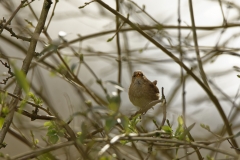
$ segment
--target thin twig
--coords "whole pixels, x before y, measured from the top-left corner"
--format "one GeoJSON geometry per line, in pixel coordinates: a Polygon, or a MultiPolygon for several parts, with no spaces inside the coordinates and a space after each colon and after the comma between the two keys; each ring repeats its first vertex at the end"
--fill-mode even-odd
{"type": "Polygon", "coordinates": [[[144,160],[143,156],[142,155],[136,146],[136,145],[132,140],[132,144],[133,148],[136,152],[140,160],[144,160]]]}
{"type": "Polygon", "coordinates": [[[27,0],[22,0],[20,4],[17,8],[13,13],[7,22],[1,27],[0,34],[0,36],[2,32],[8,24],[10,24],[12,20],[15,16],[17,13],[21,8],[27,0]]]}
{"type": "MultiPolygon", "coordinates": [[[[52,115],[51,112],[50,112],[45,108],[44,108],[41,106],[29,101],[26,101],[26,103],[30,105],[38,108],[44,111],[50,115],[52,115]]],[[[19,97],[4,90],[1,90],[0,88],[0,92],[5,93],[14,98],[21,101],[24,100],[23,98],[19,97]]]]}
{"type": "MultiPolygon", "coordinates": [[[[114,30],[110,30],[96,33],[87,35],[86,36],[82,36],[78,38],[72,40],[67,43],[69,44],[63,44],[59,46],[59,49],[61,49],[65,47],[65,45],[73,44],[74,43],[88,39],[93,38],[95,38],[99,36],[106,36],[108,34],[114,33],[116,32],[115,28],[114,30]]],[[[142,25],[138,25],[138,27],[142,30],[148,30],[155,29],[159,30],[159,28],[164,29],[178,29],[179,27],[179,26],[169,25],[164,25],[160,26],[156,25],[152,26],[142,25]]],[[[210,31],[215,29],[226,28],[239,27],[240,25],[240,24],[230,24],[228,23],[227,25],[213,26],[206,27],[204,26],[199,26],[194,28],[197,30],[210,30],[210,31]]],[[[123,28],[118,32],[125,32],[137,30],[131,27],[129,28],[123,28]]],[[[181,30],[182,29],[185,29],[190,30],[193,28],[190,26],[180,26],[181,30]]]]}
{"type": "MultiPolygon", "coordinates": [[[[83,63],[90,72],[95,78],[97,83],[100,85],[106,96],[108,95],[107,90],[103,85],[102,81],[98,77],[91,67],[87,64],[84,58],[84,55],[83,54],[81,55],[78,54],[72,46],[68,45],[67,47],[69,47],[77,58],[79,58],[80,62],[83,63]]],[[[64,39],[63,38],[61,39],[65,41],[63,42],[68,42],[64,39]]]]}
{"type": "Polygon", "coordinates": [[[144,114],[145,113],[154,106],[159,103],[163,103],[164,101],[165,100],[161,98],[160,100],[156,100],[151,102],[146,106],[143,108],[142,108],[129,117],[130,120],[134,117],[139,114],[144,114]]]}
{"type": "Polygon", "coordinates": [[[9,133],[17,139],[31,148],[34,146],[37,146],[35,145],[34,145],[29,141],[26,139],[27,138],[17,132],[16,130],[11,127],[10,127],[8,131],[8,133],[9,133]]]}
{"type": "MultiPolygon", "coordinates": [[[[115,21],[116,25],[116,41],[118,56],[117,63],[118,61],[118,84],[120,84],[121,86],[122,72],[122,64],[121,55],[121,51],[120,36],[118,31],[120,28],[120,23],[119,18],[120,17],[116,16],[116,21],[115,19],[116,23],[115,21]]],[[[116,0],[116,11],[119,12],[120,10],[120,6],[119,2],[120,4],[119,0],[116,0]]],[[[119,89],[117,90],[118,96],[120,96],[121,89],[120,91],[119,89]]]]}
{"type": "Polygon", "coordinates": [[[64,65],[67,69],[68,72],[72,77],[76,83],[83,87],[88,94],[92,97],[94,101],[100,105],[102,105],[101,101],[99,100],[97,96],[95,96],[95,94],[88,89],[80,80],[71,70],[65,61],[62,57],[60,53],[59,52],[58,50],[57,53],[57,54],[59,58],[60,58],[64,65]]]}
{"type": "MultiPolygon", "coordinates": [[[[11,32],[11,36],[13,37],[17,37],[15,38],[20,39],[24,41],[30,42],[31,40],[31,38],[28,38],[24,36],[18,35],[11,29],[13,28],[10,28],[6,26],[5,25],[5,30],[7,30],[10,34],[11,32]]],[[[2,25],[0,25],[0,28],[2,28],[2,25]]]]}
{"type": "MultiPolygon", "coordinates": [[[[36,20],[38,21],[38,18],[35,12],[31,6],[31,1],[30,3],[28,2],[27,1],[28,4],[27,5],[29,8],[31,12],[35,19],[36,20]]],[[[32,0],[32,2],[33,2],[33,1],[32,0]]]]}
{"type": "MultiPolygon", "coordinates": [[[[36,27],[32,38],[31,39],[30,45],[28,49],[27,54],[23,62],[23,64],[21,70],[27,75],[28,70],[34,55],[35,49],[37,44],[38,38],[44,26],[47,16],[49,10],[51,5],[51,1],[49,0],[45,0],[43,4],[43,7],[40,18],[36,27]]],[[[3,144],[3,142],[9,127],[11,124],[18,101],[18,99],[14,98],[12,98],[10,103],[9,106],[9,112],[5,118],[3,126],[0,132],[0,144],[3,144]]],[[[13,94],[18,96],[19,98],[21,95],[22,89],[20,85],[18,84],[17,83],[13,94]]],[[[27,1],[25,0],[26,1],[21,1],[23,2],[27,1]]]]}
{"type": "Polygon", "coordinates": [[[31,118],[31,121],[33,121],[37,119],[42,120],[56,120],[56,117],[55,116],[47,115],[39,115],[34,113],[32,114],[25,110],[19,109],[19,106],[16,110],[17,112],[27,117],[31,118]]]}
{"type": "Polygon", "coordinates": [[[162,95],[162,98],[161,99],[163,100],[161,106],[163,111],[163,115],[162,122],[160,128],[163,126],[164,126],[166,120],[167,114],[167,109],[166,102],[167,104],[166,99],[164,93],[164,89],[162,86],[162,93],[161,91],[162,95]]]}
{"type": "MultiPolygon", "coordinates": [[[[186,101],[185,96],[186,94],[185,89],[185,85],[184,70],[181,66],[180,68],[180,73],[181,77],[180,77],[182,85],[182,109],[183,123],[185,129],[186,127],[186,101]]],[[[184,63],[183,60],[183,55],[181,35],[181,27],[180,29],[181,23],[181,0],[178,0],[178,28],[179,26],[178,31],[178,50],[180,54],[180,58],[178,59],[180,59],[182,63],[184,63]]],[[[187,153],[188,153],[188,149],[186,147],[185,149],[186,159],[189,160],[189,157],[187,153]]]]}
{"type": "Polygon", "coordinates": [[[37,149],[33,151],[31,151],[27,153],[22,154],[11,158],[11,159],[20,160],[24,160],[28,159],[35,158],[38,156],[51,151],[59,149],[65,147],[73,145],[76,142],[72,141],[69,141],[65,142],[58,144],[50,146],[49,146],[42,148],[37,149]]]}
{"type": "MultiPolygon", "coordinates": [[[[170,57],[185,70],[188,74],[192,76],[195,81],[201,86],[210,98],[213,103],[214,103],[220,114],[226,126],[227,131],[230,136],[234,134],[233,133],[232,129],[224,112],[218,100],[208,87],[203,83],[202,82],[188,67],[184,64],[173,54],[164,47],[151,37],[142,30],[128,19],[124,17],[124,16],[117,12],[107,4],[100,0],[95,0],[101,5],[112,13],[119,16],[122,19],[127,23],[134,29],[151,42],[157,47],[160,49],[170,57]]],[[[231,139],[231,141],[234,146],[234,147],[238,148],[238,144],[237,144],[235,139],[231,139]]]]}
{"type": "MultiPolygon", "coordinates": [[[[117,139],[113,139],[115,140],[114,143],[121,140],[136,141],[141,141],[150,143],[157,146],[159,145],[162,146],[163,144],[159,142],[163,142],[167,144],[172,143],[169,145],[179,147],[179,145],[187,146],[191,147],[195,146],[195,147],[208,149],[217,152],[227,155],[231,156],[234,158],[238,158],[239,156],[238,154],[234,154],[222,149],[218,149],[214,147],[208,146],[194,142],[189,142],[172,139],[159,138],[155,137],[147,137],[131,136],[126,134],[124,135],[118,136],[117,139]]],[[[110,140],[107,138],[94,138],[92,139],[85,139],[85,142],[93,142],[91,141],[98,142],[107,142],[110,140]]],[[[228,138],[233,138],[233,136],[232,136],[228,138]]]]}
{"type": "Polygon", "coordinates": [[[54,15],[57,3],[59,2],[59,0],[55,0],[54,6],[52,12],[51,16],[48,22],[46,27],[44,29],[45,32],[47,32],[49,26],[54,15]]]}
{"type": "Polygon", "coordinates": [[[208,84],[207,77],[203,68],[202,62],[200,56],[198,44],[196,29],[195,25],[194,14],[193,9],[192,0],[189,0],[189,7],[191,19],[192,25],[193,38],[195,46],[195,50],[197,57],[198,65],[202,79],[205,85],[208,87],[209,91],[211,91],[211,90],[208,84]]]}
{"type": "Polygon", "coordinates": [[[4,65],[7,69],[8,67],[8,72],[9,76],[6,77],[8,78],[3,79],[3,82],[0,82],[0,84],[6,84],[8,80],[12,78],[13,76],[14,78],[14,74],[11,70],[10,64],[9,66],[7,62],[4,63],[1,59],[0,62],[0,64],[1,62],[3,66],[4,65]]]}

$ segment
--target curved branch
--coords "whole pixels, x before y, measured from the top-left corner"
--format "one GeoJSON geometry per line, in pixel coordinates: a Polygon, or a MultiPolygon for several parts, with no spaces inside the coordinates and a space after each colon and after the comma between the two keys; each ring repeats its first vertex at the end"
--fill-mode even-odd
{"type": "MultiPolygon", "coordinates": [[[[117,12],[112,8],[102,1],[100,0],[96,0],[97,2],[112,13],[118,16],[127,23],[134,29],[147,39],[157,47],[160,49],[176,62],[178,64],[200,85],[207,94],[216,107],[220,115],[223,120],[225,125],[226,125],[226,129],[228,133],[230,136],[234,134],[233,133],[232,129],[224,112],[218,100],[215,96],[209,89],[193,72],[172,53],[169,51],[155,40],[146,33],[143,31],[135,24],[128,19],[126,18],[118,12],[117,12]]],[[[235,139],[231,137],[231,141],[234,147],[238,148],[238,145],[235,139]]]]}

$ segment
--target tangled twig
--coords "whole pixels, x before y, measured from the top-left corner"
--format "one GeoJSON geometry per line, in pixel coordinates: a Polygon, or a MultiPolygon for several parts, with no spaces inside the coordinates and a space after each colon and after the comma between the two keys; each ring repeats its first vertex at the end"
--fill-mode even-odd
{"type": "Polygon", "coordinates": [[[7,62],[4,63],[1,59],[0,61],[2,64],[3,65],[7,68],[8,68],[8,72],[9,76],[4,79],[3,78],[3,82],[0,82],[0,84],[6,84],[9,79],[15,76],[14,75],[14,74],[11,70],[10,64],[9,66],[7,62]]]}

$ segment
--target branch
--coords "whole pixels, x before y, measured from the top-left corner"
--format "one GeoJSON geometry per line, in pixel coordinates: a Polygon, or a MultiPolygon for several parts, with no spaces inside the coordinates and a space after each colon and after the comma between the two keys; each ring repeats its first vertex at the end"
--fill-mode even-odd
{"type": "Polygon", "coordinates": [[[162,120],[161,127],[165,125],[164,124],[166,120],[167,113],[166,108],[167,107],[166,104],[167,103],[165,97],[164,93],[164,89],[162,86],[162,97],[163,103],[162,101],[162,106],[161,106],[163,110],[163,116],[162,120]]]}
{"type": "Polygon", "coordinates": [[[20,155],[13,157],[10,159],[24,160],[34,158],[48,152],[62,148],[68,146],[72,145],[76,142],[72,141],[69,141],[65,142],[58,144],[42,148],[34,150],[35,151],[31,151],[27,153],[24,153],[20,155]]]}
{"type": "Polygon", "coordinates": [[[194,16],[193,9],[192,0],[189,0],[189,7],[191,19],[192,25],[193,38],[194,42],[196,55],[197,57],[198,65],[200,72],[200,74],[204,83],[209,89],[210,92],[211,90],[208,84],[206,75],[203,68],[201,58],[200,56],[198,43],[196,30],[194,16]]]}
{"type": "MultiPolygon", "coordinates": [[[[118,30],[119,30],[121,25],[120,26],[120,21],[118,16],[117,15],[115,20],[116,26],[116,43],[117,47],[118,59],[117,58],[118,66],[118,84],[121,84],[122,74],[122,63],[121,58],[122,60],[121,55],[122,57],[121,53],[120,40],[120,36],[118,30]]],[[[120,4],[119,0],[116,0],[116,11],[119,12],[120,12],[120,6],[119,2],[120,4]]],[[[117,89],[118,96],[120,96],[120,94],[121,90],[117,89]]]]}
{"type": "Polygon", "coordinates": [[[0,82],[0,84],[6,84],[9,79],[13,77],[14,77],[14,75],[12,71],[11,70],[10,64],[9,66],[6,61],[5,64],[1,59],[0,61],[2,64],[3,65],[7,68],[8,68],[8,74],[11,75],[6,78],[2,80],[4,81],[2,82],[0,82]]]}
{"type": "MultiPolygon", "coordinates": [[[[224,112],[218,100],[215,96],[203,82],[183,63],[172,53],[160,44],[154,39],[147,34],[139,27],[128,19],[124,17],[124,16],[117,12],[112,8],[102,1],[100,0],[96,0],[97,2],[112,13],[118,16],[127,23],[134,29],[147,39],[157,47],[160,49],[176,62],[178,64],[190,75],[191,75],[194,80],[200,85],[207,94],[216,107],[223,120],[224,124],[226,125],[226,129],[228,133],[230,136],[234,134],[233,133],[232,129],[224,112]]],[[[231,141],[234,146],[234,147],[238,148],[238,145],[235,139],[231,138],[231,141]]]]}
{"type": "MultiPolygon", "coordinates": [[[[23,37],[25,36],[16,35],[15,31],[14,33],[12,29],[13,28],[10,28],[6,26],[5,29],[6,30],[10,33],[11,33],[12,38],[13,37],[16,37],[18,39],[22,39],[24,41],[30,42],[31,40],[31,38],[23,37]]],[[[2,24],[1,26],[0,24],[0,28],[3,28],[2,24]]]]}
{"type": "MultiPolygon", "coordinates": [[[[199,142],[200,143],[194,142],[189,142],[172,139],[153,137],[151,137],[157,134],[155,133],[165,133],[160,131],[154,131],[156,132],[142,133],[138,134],[134,133],[117,135],[110,139],[106,137],[107,138],[100,138],[86,139],[85,138],[84,143],[88,143],[97,142],[108,143],[113,144],[118,142],[121,140],[127,140],[132,142],[135,141],[144,141],[152,144],[153,145],[162,145],[163,142],[166,145],[164,146],[169,145],[170,147],[183,145],[184,146],[193,146],[201,148],[203,148],[211,150],[228,155],[234,158],[238,158],[238,155],[230,153],[225,150],[217,149],[214,147],[207,146],[202,144],[206,144],[207,143],[199,142]]],[[[69,142],[65,142],[58,144],[54,145],[43,148],[40,148],[30,152],[19,155],[15,157],[11,157],[11,159],[19,159],[17,160],[28,159],[33,158],[45,153],[58,149],[68,146],[72,145],[76,142],[72,141],[67,141],[69,142]]],[[[233,136],[229,137],[223,138],[214,142],[213,141],[211,142],[216,143],[226,139],[232,138],[235,136],[233,136]]],[[[101,151],[103,151],[103,147],[101,151]]]]}
{"type": "Polygon", "coordinates": [[[39,115],[35,113],[32,114],[25,110],[20,109],[18,108],[20,107],[16,108],[16,111],[21,114],[26,116],[27,117],[31,118],[31,121],[33,121],[37,119],[42,120],[56,120],[56,117],[55,116],[47,115],[39,115]]]}
{"type": "MultiPolygon", "coordinates": [[[[51,115],[52,115],[50,111],[45,108],[44,108],[41,106],[29,101],[26,101],[26,103],[30,105],[40,109],[51,115]]],[[[19,97],[4,90],[1,90],[0,88],[0,92],[5,93],[10,96],[16,99],[21,101],[24,100],[23,98],[19,97]]]]}
{"type": "Polygon", "coordinates": [[[17,139],[28,146],[28,147],[33,148],[33,146],[38,146],[36,145],[35,145],[31,142],[27,140],[27,138],[20,134],[14,129],[11,127],[10,127],[8,131],[9,135],[10,134],[17,139]]]}
{"type": "Polygon", "coordinates": [[[0,35],[4,29],[7,25],[11,23],[12,19],[14,18],[17,13],[21,8],[23,5],[27,0],[23,0],[22,2],[21,0],[21,3],[18,7],[14,12],[7,22],[4,24],[0,31],[0,35]]]}
{"type": "MultiPolygon", "coordinates": [[[[110,30],[91,34],[74,39],[66,43],[59,46],[59,49],[61,49],[70,44],[71,44],[88,39],[93,38],[100,36],[106,36],[107,34],[116,33],[116,29],[112,29],[114,30],[110,30]]],[[[155,29],[159,30],[168,29],[178,29],[178,28],[187,30],[191,30],[193,28],[190,26],[183,26],[165,25],[156,25],[152,26],[142,25],[137,26],[142,30],[148,30],[155,29]]],[[[198,30],[208,30],[210,31],[216,29],[226,28],[239,27],[240,25],[240,24],[231,24],[227,23],[229,24],[218,26],[211,26],[207,27],[203,26],[196,26],[195,28],[198,30]]],[[[131,27],[129,28],[125,27],[127,28],[122,28],[117,32],[125,32],[137,30],[131,27]]]]}
{"type": "MultiPolygon", "coordinates": [[[[105,145],[100,152],[101,154],[104,150],[104,152],[110,147],[109,143],[109,141],[111,145],[121,140],[136,141],[141,141],[146,142],[155,146],[163,146],[164,143],[164,147],[165,146],[169,145],[169,147],[178,147],[182,145],[182,146],[189,147],[195,147],[202,148],[218,152],[223,154],[228,155],[236,159],[239,158],[239,155],[235,154],[232,153],[222,149],[217,149],[219,148],[204,145],[200,143],[192,142],[188,142],[174,139],[170,139],[154,137],[143,137],[135,135],[125,134],[121,134],[123,135],[117,135],[114,137],[110,139],[108,138],[101,138],[85,139],[86,144],[88,142],[90,142],[91,144],[92,141],[97,142],[105,142],[109,144],[105,145]],[[103,148],[105,147],[106,145],[106,148],[103,148]]],[[[228,138],[232,138],[235,136],[232,136],[228,138]]]]}
{"type": "MultiPolygon", "coordinates": [[[[21,70],[27,75],[28,70],[34,55],[35,50],[38,40],[40,33],[41,33],[45,23],[51,4],[52,3],[51,0],[44,0],[44,1],[41,14],[37,25],[35,29],[33,36],[32,34],[30,45],[28,49],[27,54],[23,62],[23,64],[21,70]]],[[[3,144],[4,139],[11,123],[14,115],[15,109],[17,105],[19,100],[15,98],[12,98],[9,105],[9,112],[5,118],[3,126],[1,131],[0,132],[0,145],[3,144]]],[[[13,94],[18,96],[19,98],[21,95],[22,87],[18,84],[17,83],[13,94]]],[[[26,1],[21,1],[24,2],[26,1]]],[[[2,147],[1,145],[0,148],[2,147]]]]}

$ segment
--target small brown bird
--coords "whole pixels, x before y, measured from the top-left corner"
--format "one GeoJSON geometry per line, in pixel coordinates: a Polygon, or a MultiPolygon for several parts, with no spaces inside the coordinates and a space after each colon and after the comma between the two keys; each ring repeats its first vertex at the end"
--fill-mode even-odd
{"type": "Polygon", "coordinates": [[[141,71],[135,71],[133,74],[132,81],[128,92],[130,101],[136,106],[142,108],[144,107],[151,102],[159,99],[159,90],[156,85],[157,83],[157,81],[156,80],[152,82],[147,79],[141,71]]]}

